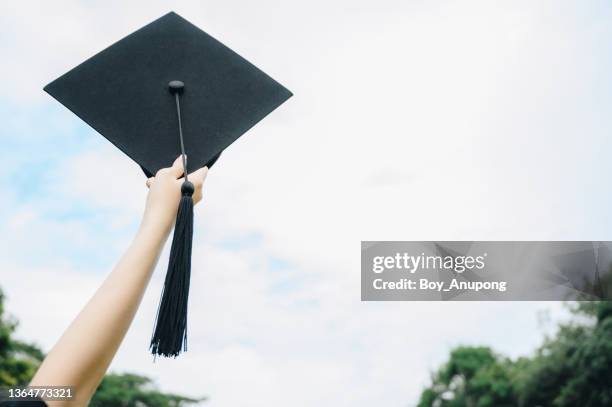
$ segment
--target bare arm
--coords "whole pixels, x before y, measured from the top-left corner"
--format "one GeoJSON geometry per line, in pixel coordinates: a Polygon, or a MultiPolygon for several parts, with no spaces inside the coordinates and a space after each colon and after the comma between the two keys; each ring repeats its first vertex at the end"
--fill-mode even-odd
{"type": "MultiPolygon", "coordinates": [[[[133,319],[165,242],[173,225],[180,197],[181,177],[183,173],[180,156],[171,167],[160,170],[155,177],[148,180],[147,184],[150,188],[145,211],[141,225],[132,243],[121,259],[90,300],[73,321],[45,359],[29,385],[35,386],[74,386],[75,400],[63,402],[48,402],[49,406],[86,406],[109,366],[133,319]]],[[[207,173],[207,167],[190,174],[189,179],[193,182],[196,188],[193,198],[196,203],[202,198],[202,185],[207,173]]]]}

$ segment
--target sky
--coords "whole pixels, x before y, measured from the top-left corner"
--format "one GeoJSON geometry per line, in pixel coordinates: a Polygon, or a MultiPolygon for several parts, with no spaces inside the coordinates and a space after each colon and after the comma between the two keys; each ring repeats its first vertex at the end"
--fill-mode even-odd
{"type": "Polygon", "coordinates": [[[612,8],[605,1],[376,1],[350,0],[297,2],[276,0],[244,1],[21,1],[0,4],[0,47],[2,51],[0,101],[0,259],[0,286],[8,293],[7,307],[20,321],[18,334],[48,351],[126,249],[138,226],[147,191],[142,171],[86,125],[41,90],[44,85],[108,45],[173,9],[248,59],[289,88],[296,95],[229,148],[207,177],[204,200],[196,209],[188,352],[176,360],[153,360],[147,350],[167,261],[166,248],[133,324],[110,370],[150,375],[163,390],[210,397],[209,406],[412,406],[434,370],[456,344],[488,345],[509,356],[528,355],[566,314],[560,304],[527,302],[471,303],[360,302],[360,245],[361,240],[610,240],[612,197],[607,188],[610,142],[612,8]]]}

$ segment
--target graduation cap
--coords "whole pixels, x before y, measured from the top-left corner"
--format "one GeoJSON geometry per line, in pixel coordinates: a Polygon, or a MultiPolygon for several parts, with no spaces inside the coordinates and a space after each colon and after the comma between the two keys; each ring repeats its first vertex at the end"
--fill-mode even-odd
{"type": "Polygon", "coordinates": [[[170,12],[110,46],[47,85],[44,90],[82,119],[142,167],[147,177],[151,177],[161,168],[166,167],[181,154],[185,174],[170,255],[169,264],[150,348],[154,355],[176,356],[186,348],[187,306],[189,287],[193,225],[193,186],[188,179],[189,170],[214,165],[222,151],[292,95],[290,91],[230,49],[174,12],[170,12]]]}

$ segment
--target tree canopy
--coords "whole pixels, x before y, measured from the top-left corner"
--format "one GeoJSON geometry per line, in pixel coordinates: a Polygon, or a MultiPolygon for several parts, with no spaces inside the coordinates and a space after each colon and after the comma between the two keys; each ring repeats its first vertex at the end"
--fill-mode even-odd
{"type": "Polygon", "coordinates": [[[612,301],[575,303],[572,307],[573,320],[560,326],[556,334],[546,340],[533,356],[511,360],[496,353],[489,347],[459,347],[452,350],[446,363],[432,375],[432,384],[421,393],[418,407],[574,407],[601,407],[612,406],[612,301]]]}
{"type": "Polygon", "coordinates": [[[93,397],[90,406],[95,407],[105,407],[109,406],[124,407],[179,407],[195,403],[204,399],[194,399],[179,395],[159,392],[161,391],[156,390],[149,378],[138,375],[126,373],[127,374],[107,374],[104,378],[93,397]]]}

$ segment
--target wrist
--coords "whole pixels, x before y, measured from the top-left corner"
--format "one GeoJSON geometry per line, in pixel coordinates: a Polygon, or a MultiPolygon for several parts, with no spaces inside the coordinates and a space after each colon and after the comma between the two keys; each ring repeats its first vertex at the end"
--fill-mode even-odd
{"type": "Polygon", "coordinates": [[[163,244],[167,238],[172,228],[172,223],[167,221],[162,220],[163,218],[147,212],[145,212],[138,231],[138,235],[144,235],[150,238],[156,238],[162,241],[163,244]]]}

